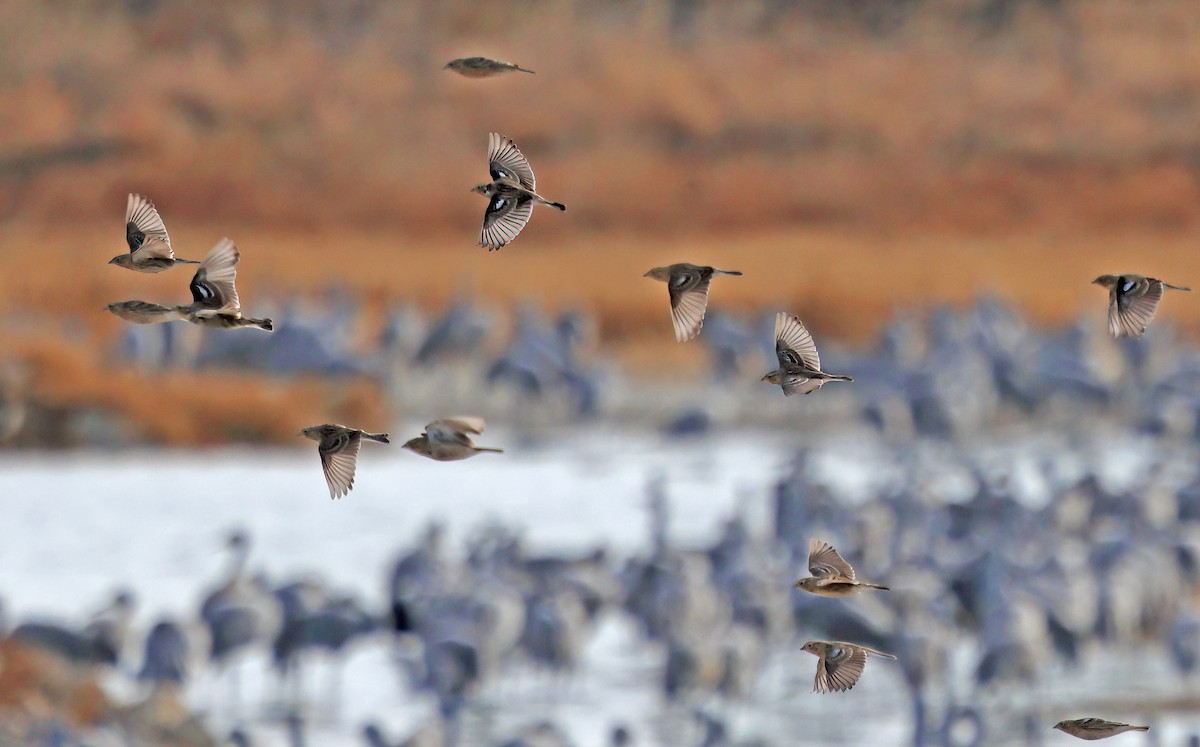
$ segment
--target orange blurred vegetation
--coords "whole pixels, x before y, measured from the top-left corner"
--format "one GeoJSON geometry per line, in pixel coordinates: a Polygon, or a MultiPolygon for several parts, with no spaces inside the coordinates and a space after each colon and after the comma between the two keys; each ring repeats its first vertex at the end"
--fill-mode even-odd
{"type": "Polygon", "coordinates": [[[1195,122],[1200,121],[1200,19],[1191,0],[1131,4],[1120,0],[963,0],[698,3],[690,23],[672,22],[672,11],[694,3],[598,3],[334,2],[44,2],[12,0],[0,29],[0,173],[8,215],[30,220],[112,216],[129,190],[148,193],[176,219],[338,229],[392,225],[417,234],[474,224],[481,209],[465,190],[482,177],[486,132],[500,129],[530,152],[548,193],[570,204],[570,226],[546,227],[563,240],[581,230],[619,228],[642,231],[834,224],[902,231],[1193,226],[1200,212],[1195,122]],[[490,54],[534,68],[538,75],[466,81],[440,69],[445,60],[465,54],[490,54]],[[58,162],[46,152],[84,142],[99,149],[58,162]]]}
{"type": "MultiPolygon", "coordinates": [[[[965,301],[983,291],[1013,301],[1042,321],[1063,321],[1084,309],[1103,315],[1103,293],[1086,282],[1104,272],[1138,271],[1195,286],[1200,268],[1192,237],[1200,223],[1200,15],[1193,0],[833,0],[713,2],[387,2],[383,0],[50,2],[10,0],[0,22],[0,255],[0,346],[34,357],[45,396],[115,407],[140,424],[142,437],[174,442],[290,437],[296,418],[280,416],[286,402],[304,402],[317,423],[332,409],[349,419],[379,398],[371,383],[351,397],[323,382],[270,383],[232,375],[223,384],[246,405],[227,423],[195,374],[164,374],[154,384],[191,403],[188,416],[135,401],[140,374],[109,372],[104,353],[122,323],[99,311],[108,301],[136,298],[166,303],[185,302],[187,269],[145,277],[102,265],[122,248],[120,229],[126,192],[145,192],[160,206],[180,256],[199,260],[221,234],[233,236],[244,251],[238,282],[247,313],[263,295],[348,288],[378,311],[397,299],[437,307],[466,289],[498,304],[533,297],[549,308],[576,306],[596,313],[613,352],[643,370],[648,357],[701,364],[700,350],[671,343],[664,288],[639,275],[653,265],[687,259],[745,271],[714,290],[713,304],[731,309],[788,308],[801,314],[821,336],[867,337],[899,307],[965,301]],[[544,194],[569,205],[565,215],[540,210],[515,244],[490,255],[474,245],[485,202],[467,190],[484,178],[487,132],[511,135],[529,156],[544,194]],[[440,68],[450,58],[479,54],[512,60],[537,73],[466,81],[440,68]],[[118,394],[88,382],[116,380],[118,394]]],[[[1163,315],[1194,333],[1191,296],[1170,300],[1163,315]]]]}

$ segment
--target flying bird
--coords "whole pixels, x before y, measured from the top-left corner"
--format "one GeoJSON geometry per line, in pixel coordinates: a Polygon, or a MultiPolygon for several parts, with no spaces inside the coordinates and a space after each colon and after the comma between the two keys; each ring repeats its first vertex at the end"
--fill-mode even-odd
{"type": "Polygon", "coordinates": [[[726,275],[741,276],[743,272],[722,270],[707,266],[701,266],[688,263],[677,263],[672,265],[653,268],[643,275],[667,283],[670,298],[672,319],[677,342],[682,342],[692,339],[699,333],[702,327],[707,305],[709,288],[714,275],[726,275]]]}
{"type": "Polygon", "coordinates": [[[474,186],[472,191],[488,197],[490,201],[485,212],[479,243],[490,250],[496,250],[515,239],[529,221],[535,203],[547,205],[565,211],[565,205],[545,199],[536,193],[536,183],[534,174],[528,162],[513,141],[497,133],[490,133],[489,138],[489,169],[492,181],[474,186]]]}
{"type": "Polygon", "coordinates": [[[130,193],[127,200],[126,229],[126,240],[130,251],[113,257],[108,263],[139,272],[156,273],[169,269],[178,263],[199,264],[198,261],[175,258],[164,222],[152,202],[144,196],[130,193]]]}
{"type": "Polygon", "coordinates": [[[304,428],[299,434],[319,443],[318,449],[324,474],[330,493],[331,499],[338,499],[348,494],[352,488],[354,483],[357,456],[363,438],[381,443],[390,443],[388,434],[373,434],[336,424],[324,424],[304,428]]]}
{"type": "Polygon", "coordinates": [[[895,660],[896,656],[859,645],[834,641],[809,641],[803,645],[803,650],[818,656],[818,661],[813,691],[820,693],[837,691],[841,692],[852,689],[862,674],[869,653],[895,660]]]}
{"type": "Polygon", "coordinates": [[[455,59],[445,64],[443,69],[449,69],[467,78],[485,78],[517,71],[532,74],[535,72],[511,63],[478,56],[455,59]]]}
{"type": "Polygon", "coordinates": [[[1064,720],[1057,723],[1053,728],[1084,740],[1092,741],[1109,737],[1129,731],[1148,731],[1150,726],[1137,726],[1093,717],[1073,720],[1064,720]]]}
{"type": "Polygon", "coordinates": [[[888,586],[858,581],[853,568],[832,546],[822,540],[812,539],[809,545],[808,567],[812,576],[796,581],[795,587],[821,596],[838,597],[849,596],[862,589],[872,589],[889,590],[888,586]]]}
{"type": "Polygon", "coordinates": [[[798,318],[786,312],[779,312],[776,317],[775,334],[779,368],[764,375],[761,380],[781,386],[785,395],[790,396],[796,393],[807,394],[818,389],[828,380],[854,381],[851,376],[825,373],[820,370],[820,358],[813,338],[798,318]]]}
{"type": "Polygon", "coordinates": [[[240,259],[240,252],[232,240],[224,238],[215,245],[196,272],[189,286],[193,297],[193,304],[175,307],[179,314],[188,321],[203,326],[234,328],[251,326],[269,331],[273,330],[273,320],[243,317],[235,284],[237,265],[240,259]]]}
{"type": "Polygon", "coordinates": [[[1109,290],[1109,302],[1108,323],[1110,333],[1115,337],[1141,337],[1154,317],[1165,288],[1190,292],[1190,288],[1172,285],[1157,279],[1134,274],[1117,275],[1101,275],[1091,282],[1109,290]]]}
{"type": "Polygon", "coordinates": [[[107,310],[119,318],[132,323],[143,324],[161,323],[183,319],[177,309],[166,307],[156,304],[138,300],[111,303],[106,306],[107,310]]]}
{"type": "Polygon", "coordinates": [[[471,457],[481,452],[503,453],[502,449],[475,446],[469,434],[479,435],[484,431],[485,423],[483,418],[466,416],[437,420],[428,424],[421,436],[409,440],[401,447],[438,461],[456,461],[471,457]]]}

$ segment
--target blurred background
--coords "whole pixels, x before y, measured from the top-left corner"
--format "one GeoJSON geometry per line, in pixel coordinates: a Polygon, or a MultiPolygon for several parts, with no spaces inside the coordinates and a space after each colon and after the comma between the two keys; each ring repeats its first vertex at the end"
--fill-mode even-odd
{"type": "Polygon", "coordinates": [[[1185,0],[749,0],[209,2],[9,0],[0,10],[0,634],[0,745],[500,745],[1063,744],[1055,721],[1092,715],[1154,724],[1124,743],[1200,745],[1200,452],[1200,356],[1194,294],[1169,293],[1144,340],[1109,339],[1098,274],[1137,272],[1189,287],[1200,281],[1200,140],[1200,9],[1185,0]],[[145,193],[164,216],[177,256],[200,260],[223,235],[239,244],[242,311],[275,319],[275,332],[127,324],[102,310],[111,301],[187,302],[188,267],[147,276],[104,264],[122,250],[125,198],[145,193]],[[496,253],[477,247],[489,131],[514,138],[537,171],[539,193],[568,205],[566,213],[538,210],[519,238],[496,253]],[[783,309],[803,318],[831,371],[857,379],[789,400],[758,379],[773,366],[773,316],[783,309]],[[744,272],[715,280],[702,335],[674,343],[665,287],[641,276],[652,266],[685,261],[744,272]],[[297,431],[325,421],[392,433],[392,446],[363,446],[354,493],[330,503],[314,446],[297,431]],[[507,451],[452,465],[428,462],[398,448],[432,419],[469,412],[489,419],[479,443],[507,451]],[[864,643],[901,657],[872,660],[851,694],[810,694],[816,659],[799,648],[813,637],[864,643]],[[810,537],[829,539],[881,592],[840,601],[799,595],[810,537]],[[537,72],[472,81],[441,68],[453,57],[502,58],[537,72]]]}

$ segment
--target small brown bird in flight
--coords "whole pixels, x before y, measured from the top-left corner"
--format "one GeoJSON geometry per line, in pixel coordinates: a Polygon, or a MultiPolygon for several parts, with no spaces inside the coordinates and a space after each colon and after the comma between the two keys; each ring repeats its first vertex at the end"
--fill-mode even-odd
{"type": "Polygon", "coordinates": [[[813,691],[823,693],[836,691],[840,692],[852,689],[860,677],[865,666],[868,654],[889,658],[895,660],[896,656],[859,645],[834,641],[808,641],[802,649],[819,657],[813,691]]]}
{"type": "Polygon", "coordinates": [[[182,319],[177,309],[165,307],[160,305],[138,300],[132,300],[107,304],[106,309],[116,316],[128,322],[140,324],[148,324],[168,322],[182,319]]]}
{"type": "Polygon", "coordinates": [[[299,434],[319,443],[318,449],[324,474],[332,499],[337,499],[348,494],[353,487],[355,475],[356,462],[362,439],[364,438],[381,443],[390,443],[388,434],[373,434],[336,424],[324,424],[304,428],[299,434]]]}
{"type": "Polygon", "coordinates": [[[670,298],[672,319],[677,342],[683,342],[694,338],[701,330],[707,306],[709,289],[713,275],[724,275],[741,276],[743,272],[722,270],[707,266],[701,266],[688,263],[677,263],[672,265],[653,268],[643,275],[667,283],[670,298]]]}
{"type": "Polygon", "coordinates": [[[1108,321],[1110,333],[1115,337],[1138,337],[1142,336],[1154,317],[1165,288],[1190,292],[1190,288],[1172,285],[1157,279],[1134,274],[1117,275],[1101,275],[1091,282],[1109,290],[1109,304],[1108,321]]]}
{"type": "Polygon", "coordinates": [[[130,251],[114,257],[108,263],[139,272],[156,273],[169,269],[178,263],[199,264],[198,261],[175,258],[165,226],[157,210],[151,201],[144,196],[130,193],[127,200],[126,229],[126,240],[130,251]]]}
{"type": "Polygon", "coordinates": [[[513,141],[497,133],[490,133],[488,158],[491,182],[477,185],[471,190],[489,198],[489,203],[485,212],[479,243],[490,250],[496,250],[515,239],[529,221],[535,203],[547,205],[565,212],[565,205],[545,199],[536,193],[536,180],[530,165],[513,141]]]}
{"type": "Polygon", "coordinates": [[[484,431],[485,423],[483,418],[467,416],[461,416],[433,421],[427,425],[422,435],[406,442],[402,448],[438,461],[455,461],[468,458],[482,452],[503,453],[502,449],[475,446],[469,434],[479,435],[484,431]]]}
{"type": "Polygon", "coordinates": [[[796,581],[795,587],[821,596],[838,597],[850,596],[861,589],[872,589],[889,590],[888,586],[858,581],[853,568],[832,546],[822,540],[812,539],[809,545],[808,567],[812,576],[796,581]]]}
{"type": "Polygon", "coordinates": [[[762,381],[781,386],[785,395],[790,396],[796,393],[807,394],[820,388],[825,382],[834,380],[853,381],[851,376],[825,373],[820,370],[820,358],[813,338],[798,318],[786,312],[779,312],[776,318],[775,333],[777,358],[780,367],[762,376],[762,381]]]}
{"type": "Polygon", "coordinates": [[[533,75],[534,71],[522,68],[515,64],[483,57],[467,57],[453,60],[445,64],[443,69],[449,69],[467,78],[484,78],[518,71],[533,75]]]}
{"type": "Polygon", "coordinates": [[[268,331],[273,330],[273,320],[242,317],[240,302],[235,286],[236,270],[240,257],[240,252],[232,240],[225,238],[215,245],[198,269],[189,285],[193,298],[193,304],[175,307],[185,320],[199,325],[226,328],[234,328],[251,326],[268,331]]]}
{"type": "Polygon", "coordinates": [[[1059,721],[1053,728],[1084,740],[1092,741],[1109,737],[1129,731],[1148,731],[1150,726],[1138,726],[1096,718],[1084,718],[1080,719],[1059,721]]]}

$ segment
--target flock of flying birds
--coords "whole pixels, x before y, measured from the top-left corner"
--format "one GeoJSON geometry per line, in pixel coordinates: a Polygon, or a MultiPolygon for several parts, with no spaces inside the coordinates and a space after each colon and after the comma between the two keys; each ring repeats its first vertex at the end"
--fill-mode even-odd
{"type": "MultiPolygon", "coordinates": [[[[169,307],[138,300],[110,303],[106,309],[125,321],[144,324],[183,320],[198,325],[225,328],[254,327],[271,332],[273,320],[243,316],[234,282],[241,252],[229,238],[220,239],[202,262],[175,257],[167,230],[155,206],[145,196],[129,194],[126,217],[126,241],[130,250],[110,260],[111,264],[139,272],[158,273],[179,264],[199,264],[189,286],[193,302],[169,307]]],[[[536,192],[536,179],[528,160],[511,139],[491,132],[488,153],[490,180],[472,189],[488,199],[478,243],[491,252],[513,241],[529,222],[535,204],[566,210],[565,204],[546,199],[536,192]]],[[[810,394],[829,381],[853,381],[852,376],[823,372],[815,341],[800,319],[785,311],[776,316],[775,335],[778,366],[761,379],[782,388],[784,395],[810,394]]],[[[667,283],[676,340],[683,343],[699,335],[703,323],[711,280],[718,275],[739,276],[743,273],[687,263],[651,268],[644,276],[667,283]]],[[[1139,274],[1103,275],[1092,282],[1109,290],[1108,327],[1114,337],[1140,337],[1152,320],[1165,289],[1191,290],[1139,274]]],[[[347,495],[353,486],[357,456],[363,439],[389,444],[388,434],[375,434],[335,424],[306,427],[299,434],[316,442],[331,499],[347,495]]],[[[895,659],[893,655],[856,644],[837,641],[809,641],[802,649],[819,657],[813,691],[820,693],[851,690],[861,675],[869,655],[895,659]]],[[[484,432],[483,418],[462,416],[431,421],[421,435],[406,442],[403,448],[438,461],[453,461],[500,449],[474,446],[471,436],[484,432]]],[[[796,581],[795,588],[823,596],[844,597],[865,589],[887,590],[887,586],[857,581],[853,567],[828,543],[815,539],[810,542],[808,563],[811,576],[796,581]]],[[[1060,721],[1054,728],[1087,741],[1150,728],[1095,718],[1060,721]]],[[[511,63],[479,57],[452,60],[444,67],[468,78],[484,78],[512,72],[534,73],[511,63]]]]}

